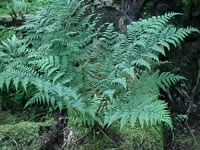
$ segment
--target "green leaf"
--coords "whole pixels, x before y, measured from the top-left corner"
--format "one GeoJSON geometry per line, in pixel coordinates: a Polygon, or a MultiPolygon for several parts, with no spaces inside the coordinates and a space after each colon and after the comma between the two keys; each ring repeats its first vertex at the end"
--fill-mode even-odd
{"type": "Polygon", "coordinates": [[[127,112],[123,114],[122,114],[121,118],[122,118],[120,121],[120,128],[122,129],[127,122],[128,122],[129,118],[129,113],[127,112]]]}
{"type": "Polygon", "coordinates": [[[59,81],[59,77],[60,78],[65,74],[62,72],[58,72],[60,73],[57,73],[53,79],[53,83],[55,83],[58,79],[59,81]]]}
{"type": "Polygon", "coordinates": [[[108,96],[112,103],[113,100],[113,98],[115,91],[115,90],[107,90],[102,93],[107,96],[108,96]]]}
{"type": "Polygon", "coordinates": [[[25,79],[21,80],[22,85],[25,91],[26,93],[27,91],[27,87],[29,80],[28,82],[28,78],[23,78],[25,79]]]}
{"type": "Polygon", "coordinates": [[[63,105],[61,101],[59,101],[58,103],[57,101],[57,106],[58,106],[60,113],[62,111],[63,105]]]}
{"type": "Polygon", "coordinates": [[[16,90],[18,90],[18,86],[20,81],[20,77],[19,79],[18,77],[14,79],[13,81],[14,87],[15,85],[16,90]]]}
{"type": "Polygon", "coordinates": [[[138,116],[134,115],[131,115],[130,119],[130,123],[132,128],[135,127],[138,116]]]}
{"type": "Polygon", "coordinates": [[[161,46],[155,45],[152,47],[152,51],[153,50],[162,54],[165,56],[165,52],[163,48],[161,46]]]}
{"type": "Polygon", "coordinates": [[[137,60],[133,60],[131,63],[131,65],[135,65],[147,67],[150,71],[151,70],[150,63],[145,60],[141,58],[137,60]]]}
{"type": "Polygon", "coordinates": [[[129,67],[131,68],[127,68],[123,69],[123,73],[124,72],[130,76],[133,80],[136,79],[135,70],[134,72],[134,67],[129,67]]]}
{"type": "Polygon", "coordinates": [[[124,77],[122,78],[117,78],[113,80],[112,79],[112,84],[117,84],[115,83],[120,84],[126,89],[127,84],[126,83],[126,78],[124,77]]]}
{"type": "Polygon", "coordinates": [[[5,82],[5,83],[7,90],[8,91],[9,91],[9,87],[11,82],[11,79],[9,78],[7,78],[5,82]]]}

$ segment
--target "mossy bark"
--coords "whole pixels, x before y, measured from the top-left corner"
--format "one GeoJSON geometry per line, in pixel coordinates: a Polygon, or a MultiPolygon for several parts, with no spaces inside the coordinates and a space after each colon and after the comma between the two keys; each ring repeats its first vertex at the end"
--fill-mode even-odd
{"type": "Polygon", "coordinates": [[[45,135],[46,135],[44,131],[40,132],[43,128],[47,128],[54,123],[53,122],[52,120],[40,123],[41,122],[31,122],[19,120],[21,119],[14,115],[13,115],[8,112],[5,112],[1,111],[0,114],[0,150],[39,150],[41,146],[41,141],[45,135]]]}
{"type": "MultiPolygon", "coordinates": [[[[164,145],[163,132],[163,127],[164,126],[160,125],[155,126],[142,128],[138,127],[132,128],[128,125],[127,125],[120,130],[120,126],[119,123],[115,123],[108,129],[104,131],[100,130],[94,130],[91,135],[83,138],[81,144],[77,146],[76,144],[75,149],[80,150],[93,150],[91,149],[100,150],[105,150],[103,149],[110,150],[116,149],[123,150],[163,150],[164,145]]],[[[80,132],[77,137],[81,137],[80,133],[82,132],[83,134],[82,129],[84,132],[84,127],[83,129],[79,128],[80,132]]]]}

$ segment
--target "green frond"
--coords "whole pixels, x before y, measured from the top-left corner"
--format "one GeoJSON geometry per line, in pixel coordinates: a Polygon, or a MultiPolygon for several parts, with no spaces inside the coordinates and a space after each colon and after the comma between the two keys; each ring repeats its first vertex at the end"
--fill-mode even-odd
{"type": "Polygon", "coordinates": [[[141,58],[137,60],[133,60],[131,63],[131,65],[141,66],[148,67],[146,68],[151,69],[150,64],[150,63],[145,60],[141,58]]]}
{"type": "Polygon", "coordinates": [[[115,90],[109,90],[111,89],[104,91],[103,93],[104,95],[109,97],[110,101],[113,101],[113,97],[115,92],[115,90]]]}
{"type": "Polygon", "coordinates": [[[116,42],[116,37],[118,36],[117,34],[114,30],[114,28],[113,24],[109,24],[107,27],[106,31],[105,31],[100,39],[100,43],[101,43],[100,47],[105,51],[112,51],[113,49],[113,47],[116,42]]]}
{"type": "MultiPolygon", "coordinates": [[[[26,103],[25,108],[32,104],[45,104],[45,101],[49,106],[49,102],[54,99],[52,96],[50,101],[50,97],[46,94],[46,95],[43,93],[38,93],[36,94],[26,103]]],[[[51,103],[55,104],[52,102],[51,102],[51,103]]]]}
{"type": "Polygon", "coordinates": [[[133,80],[136,79],[136,75],[134,69],[134,67],[129,67],[131,68],[124,68],[122,71],[131,77],[133,80]]]}
{"type": "Polygon", "coordinates": [[[117,78],[113,80],[112,79],[112,84],[119,84],[122,85],[126,90],[127,85],[126,80],[126,78],[117,78]]]}
{"type": "Polygon", "coordinates": [[[118,120],[120,120],[120,124],[121,128],[127,123],[131,123],[129,124],[133,127],[137,124],[139,124],[142,128],[145,126],[158,124],[157,123],[163,122],[167,123],[170,127],[172,126],[171,121],[170,114],[169,116],[169,111],[167,111],[167,104],[160,100],[157,100],[157,96],[151,96],[151,97],[147,94],[139,96],[138,96],[133,96],[131,97],[131,101],[127,104],[125,103],[118,105],[110,112],[106,113],[105,119],[105,123],[104,124],[109,126],[110,125],[114,122],[118,120]]]}
{"type": "Polygon", "coordinates": [[[164,48],[158,45],[155,45],[151,47],[152,51],[158,52],[159,53],[165,56],[165,53],[164,48]]]}
{"type": "Polygon", "coordinates": [[[185,80],[185,78],[181,76],[172,74],[173,73],[167,72],[163,72],[160,74],[159,75],[159,71],[155,72],[152,76],[156,79],[156,84],[165,91],[166,91],[166,88],[168,88],[173,84],[174,84],[179,81],[181,80],[185,80]]]}
{"type": "Polygon", "coordinates": [[[158,62],[159,60],[158,56],[154,54],[149,52],[149,53],[142,54],[141,56],[145,58],[148,58],[154,60],[158,62]]]}

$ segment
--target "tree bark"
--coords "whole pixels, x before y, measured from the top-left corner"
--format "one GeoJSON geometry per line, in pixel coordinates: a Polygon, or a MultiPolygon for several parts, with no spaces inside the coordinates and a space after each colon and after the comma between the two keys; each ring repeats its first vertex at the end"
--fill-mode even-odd
{"type": "Polygon", "coordinates": [[[137,21],[139,17],[139,15],[143,6],[147,0],[122,0],[121,7],[122,11],[123,9],[131,19],[133,21],[137,21]]]}

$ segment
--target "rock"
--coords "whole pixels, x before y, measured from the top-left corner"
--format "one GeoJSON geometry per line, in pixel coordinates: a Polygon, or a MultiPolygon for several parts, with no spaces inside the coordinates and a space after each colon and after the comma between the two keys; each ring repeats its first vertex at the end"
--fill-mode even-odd
{"type": "Polygon", "coordinates": [[[98,14],[102,14],[102,16],[98,23],[97,22],[97,27],[98,27],[104,24],[105,23],[113,23],[116,30],[117,31],[122,32],[120,33],[125,33],[126,31],[126,26],[131,23],[131,20],[126,13],[113,7],[112,7],[106,6],[108,7],[103,7],[96,10],[95,12],[98,14]]]}

